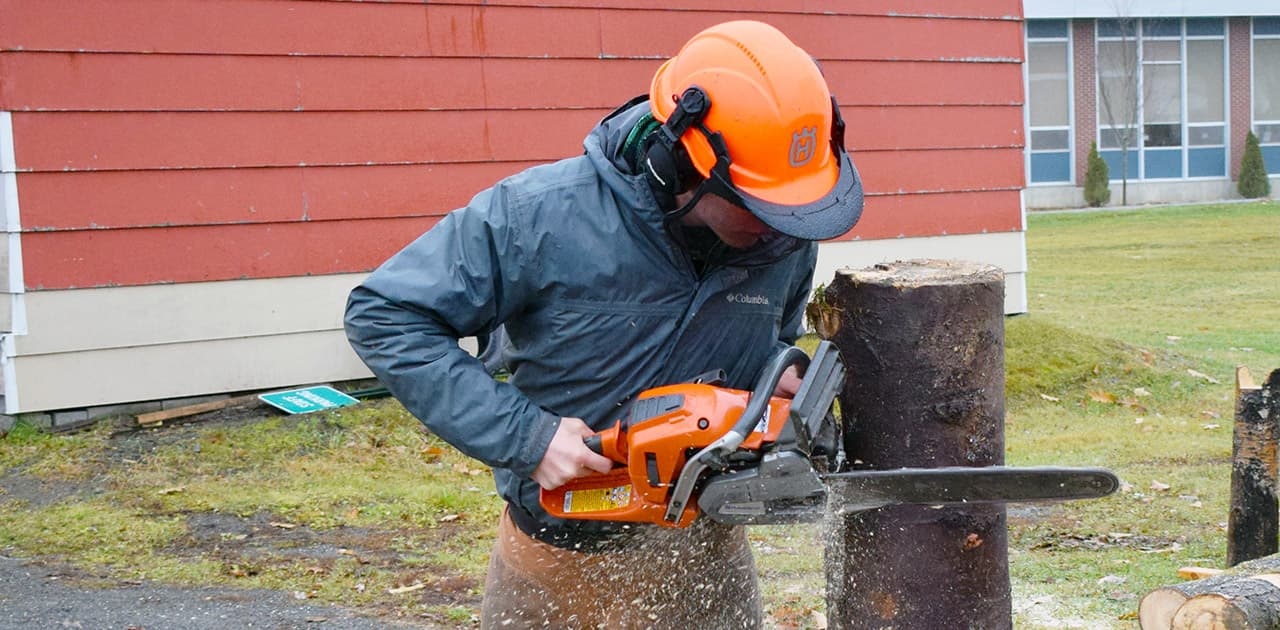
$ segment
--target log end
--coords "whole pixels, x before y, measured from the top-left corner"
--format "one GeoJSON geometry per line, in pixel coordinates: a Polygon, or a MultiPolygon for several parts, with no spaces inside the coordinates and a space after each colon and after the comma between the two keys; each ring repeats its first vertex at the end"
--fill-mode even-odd
{"type": "Polygon", "coordinates": [[[1175,614],[1182,605],[1189,599],[1188,595],[1178,589],[1166,587],[1152,591],[1142,598],[1139,603],[1139,623],[1142,630],[1166,630],[1170,627],[1175,614]]]}
{"type": "Polygon", "coordinates": [[[1239,392],[1246,390],[1260,389],[1254,381],[1250,372],[1246,366],[1237,366],[1236,373],[1236,391],[1239,392]]]}
{"type": "Polygon", "coordinates": [[[929,286],[999,282],[1003,282],[1004,274],[1003,270],[993,265],[962,260],[946,259],[914,259],[902,261],[883,262],[870,267],[859,269],[842,269],[837,271],[837,277],[846,276],[856,282],[909,288],[929,286]]]}

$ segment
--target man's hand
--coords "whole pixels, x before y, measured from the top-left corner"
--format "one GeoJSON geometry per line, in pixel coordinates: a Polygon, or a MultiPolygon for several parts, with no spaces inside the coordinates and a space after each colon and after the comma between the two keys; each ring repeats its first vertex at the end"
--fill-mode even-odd
{"type": "Polygon", "coordinates": [[[582,439],[595,433],[580,418],[563,417],[541,461],[531,476],[543,489],[552,490],[575,478],[588,475],[593,472],[606,473],[612,469],[612,461],[592,451],[584,444],[582,439]]]}
{"type": "Polygon", "coordinates": [[[796,366],[792,364],[784,371],[779,380],[772,395],[778,397],[789,399],[793,399],[797,393],[802,383],[802,379],[796,366]]]}

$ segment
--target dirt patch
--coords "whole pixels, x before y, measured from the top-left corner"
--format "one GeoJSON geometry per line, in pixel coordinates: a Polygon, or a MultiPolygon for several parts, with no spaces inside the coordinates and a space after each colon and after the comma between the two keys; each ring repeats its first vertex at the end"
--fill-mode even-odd
{"type": "Polygon", "coordinates": [[[65,501],[101,494],[104,490],[102,480],[71,480],[39,478],[24,474],[21,470],[11,470],[0,476],[0,504],[7,502],[16,502],[34,508],[39,508],[65,501]]]}

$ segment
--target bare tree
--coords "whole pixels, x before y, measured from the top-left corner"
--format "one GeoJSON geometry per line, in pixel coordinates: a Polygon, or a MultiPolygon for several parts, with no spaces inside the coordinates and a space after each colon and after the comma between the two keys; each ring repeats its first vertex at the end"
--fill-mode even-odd
{"type": "Polygon", "coordinates": [[[1140,97],[1141,73],[1138,36],[1139,20],[1131,17],[1119,17],[1116,21],[1119,31],[1118,39],[1099,40],[1097,51],[1098,91],[1105,129],[1111,135],[1100,143],[1103,148],[1114,148],[1117,143],[1121,155],[1120,174],[1122,182],[1121,205],[1127,205],[1128,158],[1130,150],[1135,147],[1140,138],[1138,120],[1142,101],[1140,97]]]}

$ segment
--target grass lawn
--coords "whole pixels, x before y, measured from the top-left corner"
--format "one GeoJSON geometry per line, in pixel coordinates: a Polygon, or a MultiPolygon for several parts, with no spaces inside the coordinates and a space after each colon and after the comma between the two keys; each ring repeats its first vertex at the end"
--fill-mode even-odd
{"type": "MultiPolygon", "coordinates": [[[[1114,469],[1126,485],[1109,499],[1010,509],[1010,556],[1017,628],[1133,628],[1138,598],[1155,587],[1176,581],[1180,565],[1224,566],[1235,367],[1244,364],[1259,382],[1280,365],[1280,204],[1265,203],[1030,215],[1027,232],[1029,313],[1006,319],[1007,459],[1010,464],[1098,465],[1114,469]]],[[[499,505],[486,469],[430,435],[394,401],[382,400],[323,414],[283,418],[261,410],[160,429],[119,433],[107,422],[85,433],[50,436],[21,425],[0,441],[0,553],[66,563],[80,571],[78,583],[92,589],[149,580],[188,585],[218,584],[284,589],[303,599],[332,602],[442,627],[468,627],[473,623],[499,505]]],[[[772,627],[816,627],[825,604],[819,527],[770,526],[751,529],[772,627]]]]}

